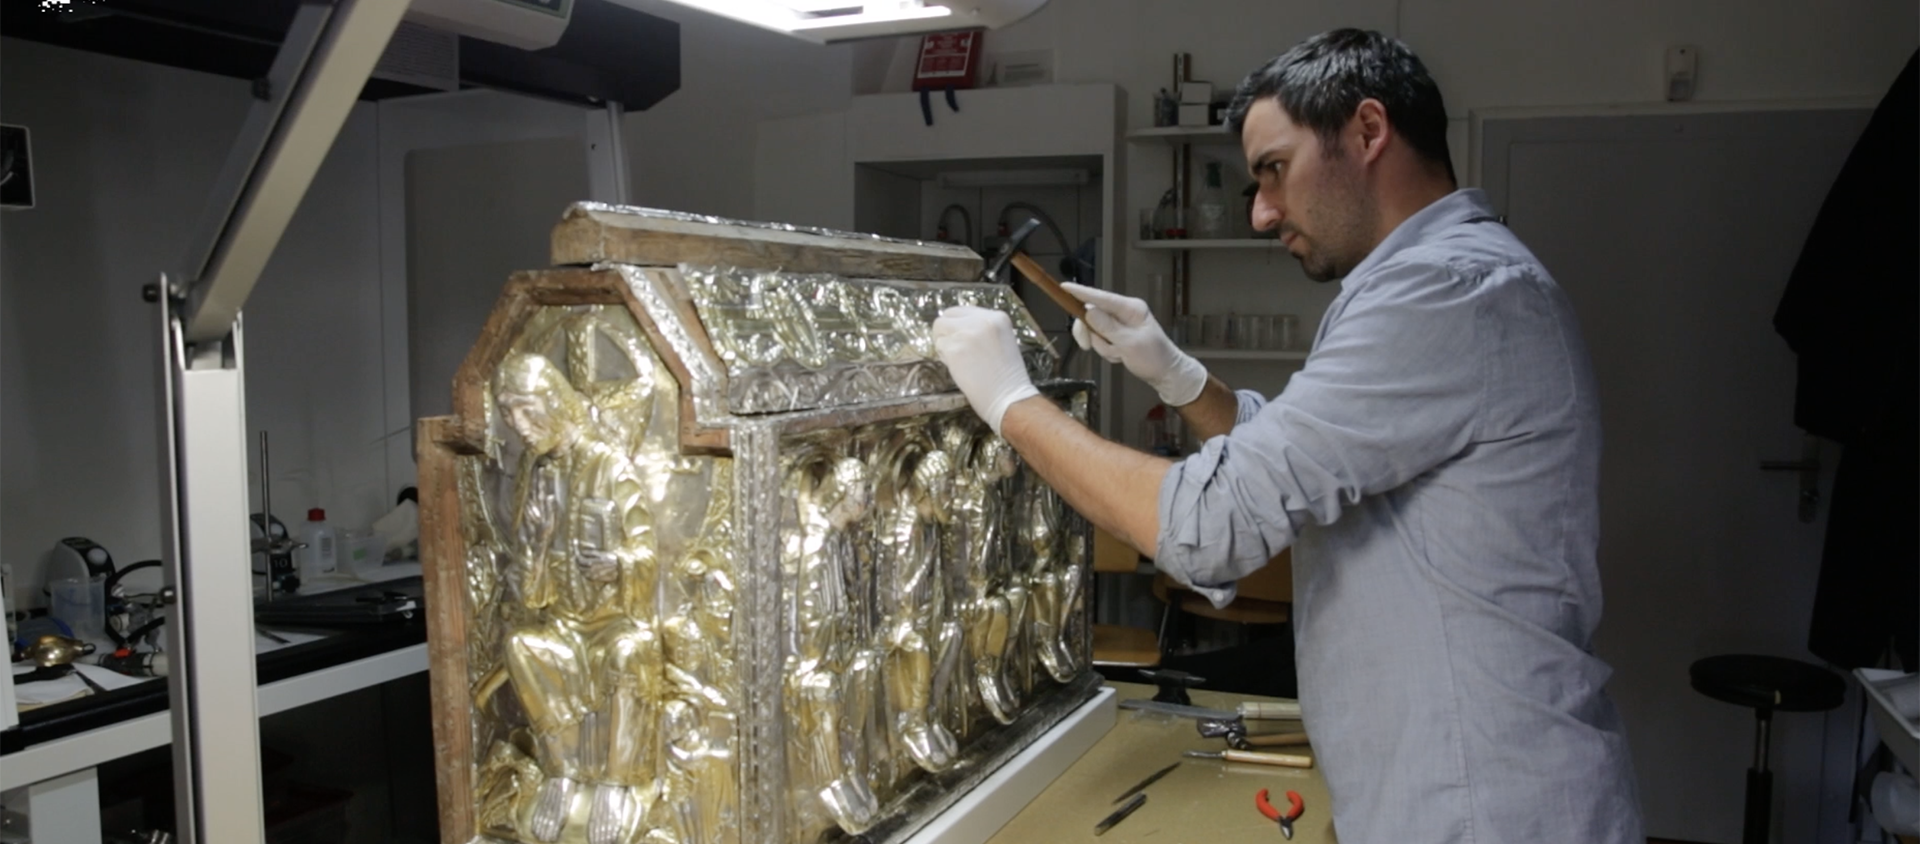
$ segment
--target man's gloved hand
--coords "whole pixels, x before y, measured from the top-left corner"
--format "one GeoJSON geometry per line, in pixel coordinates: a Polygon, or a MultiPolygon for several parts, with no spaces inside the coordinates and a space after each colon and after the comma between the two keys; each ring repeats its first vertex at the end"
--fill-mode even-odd
{"type": "Polygon", "coordinates": [[[971,306],[958,306],[944,310],[932,325],[932,336],[938,356],[948,368],[952,378],[978,415],[998,434],[1005,411],[1016,402],[1039,395],[1026,371],[1009,318],[1004,312],[971,306]]]}
{"type": "Polygon", "coordinates": [[[1082,348],[1090,348],[1108,361],[1121,363],[1134,375],[1155,389],[1164,403],[1174,408],[1196,401],[1207,382],[1209,374],[1199,361],[1183,352],[1167,337],[1143,300],[1073,283],[1062,283],[1063,288],[1088,306],[1085,321],[1076,320],[1072,327],[1073,337],[1082,348]]]}

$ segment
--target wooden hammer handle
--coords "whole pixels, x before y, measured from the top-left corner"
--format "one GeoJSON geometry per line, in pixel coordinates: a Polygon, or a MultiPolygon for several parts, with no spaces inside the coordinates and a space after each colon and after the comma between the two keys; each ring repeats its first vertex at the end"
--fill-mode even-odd
{"type": "Polygon", "coordinates": [[[1259,764],[1299,768],[1313,768],[1313,758],[1299,755],[1233,750],[1225,750],[1224,757],[1225,761],[1253,764],[1259,764]]]}
{"type": "Polygon", "coordinates": [[[1016,252],[1010,256],[1010,261],[1022,274],[1039,287],[1053,301],[1075,318],[1085,320],[1085,305],[1062,288],[1059,282],[1055,279],[1037,262],[1024,253],[1016,252]]]}
{"type": "Polygon", "coordinates": [[[1302,718],[1300,703],[1292,701],[1273,701],[1253,702],[1241,702],[1238,709],[1243,718],[1250,720],[1295,720],[1302,718]]]}
{"type": "Polygon", "coordinates": [[[1309,744],[1308,735],[1304,732],[1287,732],[1259,735],[1249,735],[1244,738],[1248,745],[1258,747],[1296,746],[1309,744]]]}

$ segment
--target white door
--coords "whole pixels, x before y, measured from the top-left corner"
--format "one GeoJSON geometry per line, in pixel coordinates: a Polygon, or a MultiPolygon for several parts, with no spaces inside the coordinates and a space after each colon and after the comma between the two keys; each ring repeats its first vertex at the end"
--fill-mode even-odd
{"type": "MultiPolygon", "coordinates": [[[[1812,523],[1797,518],[1798,476],[1758,470],[1761,459],[1799,460],[1804,436],[1792,423],[1795,359],[1770,322],[1812,220],[1869,114],[1865,108],[1791,111],[1534,118],[1481,117],[1480,180],[1510,225],[1570,295],[1579,314],[1598,377],[1604,429],[1600,563],[1606,603],[1595,651],[1616,669],[1608,689],[1623,712],[1637,768],[1649,836],[1726,843],[1740,840],[1745,777],[1753,744],[1753,712],[1706,698],[1689,688],[1688,666],[1698,658],[1727,653],[1773,654],[1822,664],[1805,648],[1825,522],[1824,506],[1812,523]]],[[[1857,696],[1831,714],[1777,714],[1773,744],[1775,842],[1844,841],[1857,696]]],[[[1828,444],[1823,461],[1831,468],[1839,449],[1828,444]]]]}
{"type": "Polygon", "coordinates": [[[449,413],[451,380],[512,271],[549,267],[549,232],[567,205],[576,201],[626,202],[629,186],[619,128],[612,112],[502,92],[473,90],[386,100],[379,103],[379,136],[381,259],[388,431],[405,432],[389,438],[387,459],[390,478],[413,478],[411,426],[418,417],[449,413]]]}

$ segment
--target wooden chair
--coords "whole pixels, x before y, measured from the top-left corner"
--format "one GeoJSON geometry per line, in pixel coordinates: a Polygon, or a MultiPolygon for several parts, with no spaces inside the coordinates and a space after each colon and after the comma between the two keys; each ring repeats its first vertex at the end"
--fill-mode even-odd
{"type": "MultiPolygon", "coordinates": [[[[1159,638],[1153,629],[1111,624],[1093,624],[1093,663],[1097,666],[1140,668],[1157,667],[1160,663],[1161,651],[1159,638]]],[[[1095,528],[1094,569],[1096,573],[1133,574],[1139,571],[1140,555],[1133,547],[1106,531],[1095,528]]]]}
{"type": "Polygon", "coordinates": [[[1287,548],[1273,557],[1267,565],[1239,581],[1235,599],[1225,607],[1217,608],[1206,598],[1178,583],[1165,573],[1156,575],[1152,589],[1154,595],[1166,605],[1159,638],[1164,652],[1172,620],[1181,613],[1241,624],[1285,624],[1290,622],[1293,588],[1291,550],[1287,548]]]}

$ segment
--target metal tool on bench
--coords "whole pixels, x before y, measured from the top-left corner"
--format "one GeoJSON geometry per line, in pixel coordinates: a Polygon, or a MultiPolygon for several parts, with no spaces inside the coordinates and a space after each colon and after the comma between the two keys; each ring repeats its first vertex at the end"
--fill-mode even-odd
{"type": "Polygon", "coordinates": [[[1180,766],[1181,762],[1177,761],[1151,774],[1119,796],[1113,802],[1118,803],[1142,791],[1180,766]]]}
{"type": "Polygon", "coordinates": [[[1206,678],[1175,669],[1158,669],[1148,668],[1138,670],[1141,676],[1156,684],[1157,688],[1153,701],[1182,705],[1192,705],[1188,691],[1205,683],[1206,678]]]}
{"type": "Polygon", "coordinates": [[[1147,795],[1143,792],[1136,794],[1125,804],[1097,824],[1094,831],[1095,836],[1102,835],[1146,803],[1147,795]]]}
{"type": "Polygon", "coordinates": [[[1256,764],[1298,768],[1313,768],[1313,759],[1309,756],[1228,749],[1221,751],[1210,751],[1188,750],[1182,755],[1194,758],[1213,759],[1250,764],[1256,764]]]}
{"type": "Polygon", "coordinates": [[[1291,840],[1294,836],[1294,823],[1304,812],[1304,801],[1297,791],[1287,791],[1286,796],[1289,802],[1289,809],[1283,813],[1268,801],[1269,789],[1262,788],[1256,795],[1256,808],[1267,818],[1276,822],[1285,838],[1291,840]]]}
{"type": "Polygon", "coordinates": [[[1281,701],[1243,702],[1233,711],[1178,704],[1155,700],[1127,699],[1118,704],[1119,708],[1155,712],[1182,717],[1227,720],[1238,718],[1246,720],[1298,720],[1302,717],[1298,702],[1281,701]]]}
{"type": "Polygon", "coordinates": [[[1202,738],[1223,738],[1232,749],[1247,750],[1259,747],[1297,746],[1309,744],[1308,733],[1301,731],[1250,735],[1244,718],[1238,716],[1227,719],[1214,719],[1204,718],[1196,720],[1196,729],[1202,738]]]}

